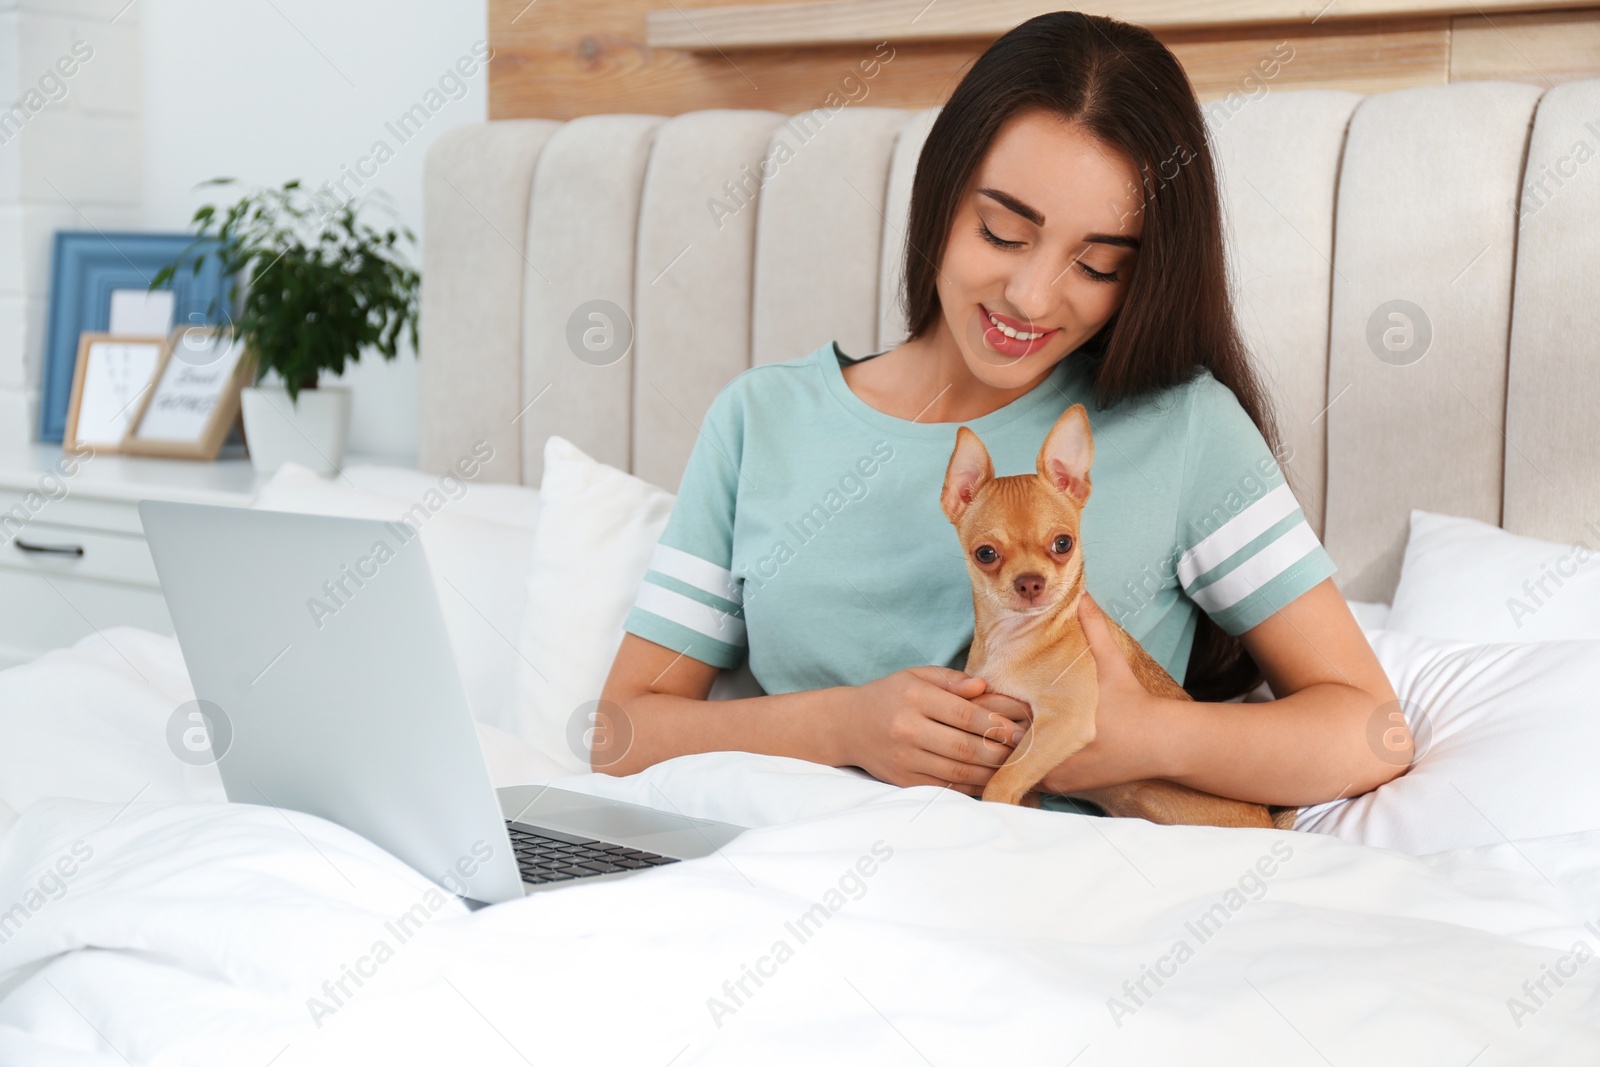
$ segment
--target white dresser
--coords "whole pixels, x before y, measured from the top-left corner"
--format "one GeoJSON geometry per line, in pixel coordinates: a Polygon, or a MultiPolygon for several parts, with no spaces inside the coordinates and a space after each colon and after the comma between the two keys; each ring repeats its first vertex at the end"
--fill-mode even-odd
{"type": "Polygon", "coordinates": [[[237,445],[215,463],[101,455],[73,460],[54,445],[35,445],[28,449],[0,454],[0,669],[26,661],[49,649],[67,646],[95,631],[118,625],[131,625],[170,634],[172,628],[137,512],[138,501],[150,499],[235,506],[249,506],[260,480],[237,445]]]}

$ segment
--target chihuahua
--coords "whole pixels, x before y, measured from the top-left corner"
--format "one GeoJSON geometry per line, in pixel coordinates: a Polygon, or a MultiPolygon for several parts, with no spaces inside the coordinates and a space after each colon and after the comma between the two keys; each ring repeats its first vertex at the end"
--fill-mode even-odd
{"type": "MultiPolygon", "coordinates": [[[[1095,663],[1077,613],[1086,582],[1080,539],[1080,517],[1089,495],[1093,440],[1085,407],[1078,403],[1065,411],[1047,436],[1037,459],[1037,474],[995,477],[989,454],[976,433],[961,425],[942,489],[941,503],[962,544],[973,587],[975,630],[964,672],[985,678],[990,689],[1031,705],[1033,718],[1007,761],[996,771],[981,796],[985,800],[1039,807],[1037,782],[1094,739],[1098,691],[1095,663]]],[[[1098,805],[1111,816],[1143,818],[1156,823],[1290,829],[1298,809],[1280,809],[1219,797],[1169,781],[1152,779],[1071,794],[1098,805]]],[[[1193,699],[1118,623],[1101,615],[1137,679],[1149,693],[1168,699],[1193,699]]]]}

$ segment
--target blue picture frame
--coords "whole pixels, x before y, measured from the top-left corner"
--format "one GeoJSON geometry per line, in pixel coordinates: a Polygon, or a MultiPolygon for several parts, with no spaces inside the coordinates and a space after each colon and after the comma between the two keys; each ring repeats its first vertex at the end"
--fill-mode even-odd
{"type": "Polygon", "coordinates": [[[217,247],[214,239],[194,247],[195,235],[187,233],[77,231],[62,230],[54,233],[47,331],[38,430],[39,441],[60,442],[63,438],[81,332],[108,330],[112,291],[120,289],[146,290],[157,271],[183,257],[184,264],[163,288],[174,291],[174,326],[229,323],[225,291],[226,283],[218,257],[209,254],[197,275],[192,268],[192,259],[217,247]]]}

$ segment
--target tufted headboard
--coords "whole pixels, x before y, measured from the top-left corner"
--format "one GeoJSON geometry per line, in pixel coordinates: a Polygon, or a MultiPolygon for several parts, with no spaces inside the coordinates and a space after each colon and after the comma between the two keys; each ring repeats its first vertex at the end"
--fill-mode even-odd
{"type": "MultiPolygon", "coordinates": [[[[1283,464],[1309,518],[1341,570],[1334,578],[1348,599],[1390,600],[1414,507],[1479,519],[1519,533],[1572,543],[1600,532],[1600,79],[1547,88],[1504,82],[1467,82],[1369,95],[1330,91],[1279,91],[1207,111],[1222,182],[1239,321],[1273,397],[1288,452],[1283,464]]],[[[421,342],[421,466],[439,471],[485,438],[498,452],[486,475],[538,485],[545,438],[559,433],[598,459],[675,490],[711,398],[745,367],[799,357],[832,339],[855,357],[895,346],[905,335],[896,297],[911,183],[921,145],[937,112],[848,106],[791,116],[756,110],[706,110],[673,117],[607,113],[567,121],[511,120],[460,127],[438,140],[427,159],[421,342]],[[634,333],[630,352],[616,361],[577,358],[567,336],[576,311],[598,299],[622,308],[634,333]]]]}

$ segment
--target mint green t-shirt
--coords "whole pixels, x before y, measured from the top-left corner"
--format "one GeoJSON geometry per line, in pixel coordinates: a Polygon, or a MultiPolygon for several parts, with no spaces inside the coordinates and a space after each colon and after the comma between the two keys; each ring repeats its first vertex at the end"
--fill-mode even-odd
{"type": "MultiPolygon", "coordinates": [[[[735,667],[747,653],[752,675],[769,695],[866,683],[907,667],[932,664],[962,669],[974,631],[972,591],[962,549],[939,499],[959,424],[910,422],[878,411],[851,391],[841,371],[851,360],[830,343],[801,358],[747,369],[722,388],[706,414],[670,514],[624,630],[719,668],[735,667]]],[[[1204,370],[1185,384],[1096,412],[1087,364],[1069,354],[1038,386],[999,409],[964,424],[980,436],[998,476],[1033,473],[1040,446],[1062,412],[1083,402],[1094,433],[1092,488],[1079,531],[1089,593],[1181,684],[1201,609],[1229,634],[1242,634],[1335,572],[1336,566],[1313,532],[1260,432],[1229,389],[1204,370]]]]}

